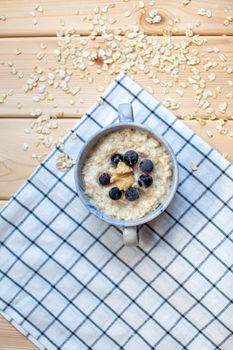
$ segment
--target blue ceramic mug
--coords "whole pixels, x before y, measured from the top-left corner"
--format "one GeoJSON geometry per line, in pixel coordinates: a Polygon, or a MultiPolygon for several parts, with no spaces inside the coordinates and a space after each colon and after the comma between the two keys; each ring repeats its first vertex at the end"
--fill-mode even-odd
{"type": "Polygon", "coordinates": [[[128,246],[136,246],[139,242],[139,230],[141,225],[156,218],[165,210],[172,200],[175,194],[178,184],[178,167],[175,155],[170,147],[164,139],[152,130],[142,125],[135,123],[133,114],[132,105],[128,103],[120,104],[118,109],[119,113],[119,123],[111,125],[102,129],[93,135],[83,146],[78,156],[74,173],[76,186],[79,197],[90,212],[97,216],[99,218],[113,225],[119,226],[123,227],[123,241],[128,246]],[[163,203],[162,203],[143,217],[138,219],[128,221],[124,220],[120,220],[106,214],[98,209],[88,196],[85,191],[82,174],[82,169],[86,159],[97,142],[98,142],[107,135],[115,131],[124,129],[128,127],[138,129],[147,132],[160,141],[166,148],[172,159],[172,180],[169,192],[163,203]]]}

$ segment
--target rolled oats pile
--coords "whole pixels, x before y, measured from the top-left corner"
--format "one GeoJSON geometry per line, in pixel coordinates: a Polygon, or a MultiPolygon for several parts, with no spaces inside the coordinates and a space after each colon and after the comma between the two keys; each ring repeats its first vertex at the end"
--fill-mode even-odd
{"type": "MultiPolygon", "coordinates": [[[[136,79],[138,73],[145,75],[151,83],[146,89],[152,94],[159,87],[165,95],[163,103],[166,107],[174,111],[179,110],[183,98],[187,92],[192,95],[196,107],[188,113],[182,113],[181,118],[185,120],[196,119],[203,127],[206,121],[199,117],[201,112],[208,115],[209,120],[217,120],[216,132],[227,137],[233,137],[233,130],[227,130],[227,119],[233,118],[228,112],[233,96],[233,81],[232,77],[233,69],[226,56],[218,47],[213,47],[208,44],[208,39],[195,33],[196,27],[202,26],[198,18],[205,16],[211,21],[214,11],[208,8],[199,8],[196,14],[197,20],[194,24],[188,24],[185,33],[185,37],[173,37],[179,29],[180,19],[175,17],[171,19],[163,18],[160,9],[156,7],[156,1],[141,1],[129,6],[129,11],[122,14],[122,21],[114,19],[112,8],[119,6],[116,2],[94,8],[88,15],[83,15],[78,9],[74,12],[84,22],[88,24],[89,36],[81,36],[75,28],[68,28],[61,17],[60,24],[62,29],[57,31],[57,44],[53,52],[57,64],[50,67],[46,74],[40,64],[41,61],[47,62],[46,50],[47,46],[41,41],[40,50],[36,56],[37,64],[30,76],[24,83],[23,88],[25,93],[33,93],[32,99],[34,103],[39,105],[41,101],[48,101],[54,108],[58,108],[51,90],[51,87],[61,91],[70,97],[69,102],[78,114],[77,105],[85,102],[82,92],[82,84],[81,80],[85,79],[100,94],[120,71],[124,71],[130,76],[136,79]],[[229,77],[228,82],[229,91],[225,94],[221,86],[212,84],[217,80],[216,67],[229,77]],[[152,29],[163,23],[163,37],[153,36],[145,33],[141,24],[142,18],[152,29]],[[120,24],[135,13],[138,17],[138,22],[133,23],[130,29],[124,30],[120,24]],[[72,86],[72,78],[75,74],[79,76],[80,80],[79,86],[72,86]],[[94,81],[99,74],[104,76],[103,83],[99,85],[94,81]],[[170,92],[175,92],[178,97],[168,96],[170,92]],[[189,73],[184,75],[184,70],[189,73]],[[216,103],[221,97],[220,103],[216,103]]],[[[35,132],[38,138],[36,142],[43,145],[45,149],[50,149],[58,144],[62,145],[61,139],[57,140],[53,136],[53,130],[58,127],[58,117],[63,115],[64,111],[46,114],[38,108],[31,112],[34,119],[29,132],[35,132]]],[[[40,5],[36,4],[32,12],[33,25],[39,25],[40,16],[44,15],[44,8],[40,5]]],[[[7,62],[11,73],[20,79],[24,79],[24,73],[17,70],[12,62],[7,62]]],[[[231,10],[225,10],[226,16],[223,26],[232,25],[233,19],[231,10]]],[[[69,168],[70,164],[64,156],[62,160],[58,158],[58,167],[64,169],[65,162],[69,168]]],[[[179,4],[183,8],[190,7],[191,0],[184,0],[179,4]]],[[[0,103],[3,104],[10,92],[0,95],[0,103]]],[[[45,154],[32,157],[39,160],[43,159],[45,154]]],[[[20,55],[22,51],[19,46],[16,50],[16,55],[20,55]]],[[[207,130],[207,135],[213,138],[213,133],[207,130]]],[[[24,151],[31,148],[24,146],[24,151]]],[[[22,109],[20,102],[17,107],[22,109]]]]}

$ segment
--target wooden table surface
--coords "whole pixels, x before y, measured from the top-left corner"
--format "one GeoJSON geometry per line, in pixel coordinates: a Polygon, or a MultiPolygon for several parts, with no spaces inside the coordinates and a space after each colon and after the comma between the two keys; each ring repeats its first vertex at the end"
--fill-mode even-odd
{"type": "MultiPolygon", "coordinates": [[[[148,24],[142,11],[138,10],[138,6],[142,6],[143,1],[127,0],[110,1],[106,0],[70,0],[65,2],[61,0],[40,0],[36,1],[26,0],[0,0],[0,96],[11,91],[2,104],[0,98],[0,207],[4,205],[38,165],[38,161],[31,157],[33,152],[38,153],[38,149],[43,153],[46,149],[36,146],[36,133],[25,133],[34,117],[30,114],[34,108],[38,108],[38,103],[32,100],[33,92],[25,93],[23,87],[37,66],[41,66],[46,70],[57,66],[54,56],[54,51],[58,44],[57,31],[73,27],[84,38],[88,36],[90,31],[90,20],[85,20],[94,8],[116,3],[110,8],[111,24],[112,29],[122,27],[122,41],[134,23],[138,23],[144,32],[159,41],[165,29],[172,25],[178,19],[176,27],[174,42],[179,42],[184,40],[187,27],[192,24],[195,33],[207,38],[208,42],[199,49],[203,51],[203,58],[207,53],[207,48],[216,47],[227,57],[227,67],[233,67],[233,22],[229,19],[229,23],[225,22],[227,17],[233,16],[233,5],[232,0],[192,0],[186,5],[182,4],[182,0],[157,0],[154,6],[151,1],[145,0],[146,10],[156,7],[163,18],[159,24],[148,24]],[[211,9],[211,16],[199,16],[197,12],[199,8],[211,9]],[[46,51],[46,57],[38,58],[38,52],[46,51]],[[22,147],[23,143],[27,143],[30,148],[25,152],[22,147]],[[12,71],[12,66],[17,72],[12,71]]],[[[74,71],[72,75],[73,83],[81,87],[80,94],[71,98],[62,91],[52,89],[54,100],[40,101],[39,106],[43,112],[48,113],[62,110],[63,114],[59,119],[59,128],[54,131],[54,135],[60,135],[73,125],[76,121],[98,98],[100,92],[96,87],[100,85],[106,86],[114,79],[115,75],[105,77],[105,73],[97,74],[98,63],[93,66],[94,84],[88,83],[87,79],[80,79],[80,71],[74,71]]],[[[233,136],[220,134],[216,129],[216,120],[209,120],[208,109],[201,108],[195,112],[199,120],[188,120],[184,122],[221,153],[227,153],[229,161],[233,161],[233,136]],[[206,120],[206,125],[202,126],[200,120],[206,120]],[[212,130],[213,138],[207,135],[212,130]]],[[[228,102],[228,107],[225,114],[217,114],[217,119],[227,119],[227,129],[233,132],[233,105],[231,96],[226,101],[226,93],[233,93],[232,81],[233,77],[232,72],[223,72],[218,65],[211,72],[216,72],[216,79],[209,82],[208,89],[213,89],[217,86],[221,86],[222,92],[213,103],[216,105],[228,102]]],[[[5,320],[0,316],[0,350],[20,349],[27,350],[37,348],[24,337],[5,320]]],[[[179,117],[195,110],[194,96],[192,91],[188,89],[182,97],[175,92],[178,85],[171,88],[168,95],[178,101],[180,108],[173,112],[179,117]]],[[[167,96],[164,88],[151,84],[151,78],[140,70],[133,76],[144,88],[153,88],[154,94],[158,99],[163,100],[167,96]]],[[[186,79],[189,73],[185,69],[182,73],[182,80],[186,79]]],[[[95,41],[90,39],[89,47],[95,49],[95,41]]],[[[203,71],[203,65],[200,69],[200,76],[211,73],[203,71]]]]}

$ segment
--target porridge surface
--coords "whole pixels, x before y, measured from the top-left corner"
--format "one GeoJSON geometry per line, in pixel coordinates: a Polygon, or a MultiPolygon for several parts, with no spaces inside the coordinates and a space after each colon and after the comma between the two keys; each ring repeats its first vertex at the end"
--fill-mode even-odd
{"type": "Polygon", "coordinates": [[[171,158],[166,149],[160,142],[147,132],[136,129],[127,128],[122,130],[115,131],[106,136],[95,145],[84,165],[82,172],[86,192],[98,208],[107,214],[117,219],[132,220],[143,217],[161,203],[167,195],[171,183],[172,173],[172,165],[171,158]],[[138,199],[132,202],[127,200],[124,195],[118,200],[112,200],[109,196],[109,190],[116,185],[127,188],[132,186],[138,188],[140,195],[138,199]],[[154,163],[154,168],[150,174],[153,178],[153,184],[147,188],[140,187],[138,184],[138,179],[142,172],[139,167],[140,161],[148,157],[154,163]],[[124,162],[120,162],[117,166],[117,170],[110,162],[111,156],[115,153],[125,154],[128,150],[133,150],[137,152],[139,156],[138,162],[130,169],[124,162]],[[98,179],[102,173],[109,173],[113,182],[106,186],[101,186],[98,179]],[[123,174],[123,179],[120,175],[123,174]]]}

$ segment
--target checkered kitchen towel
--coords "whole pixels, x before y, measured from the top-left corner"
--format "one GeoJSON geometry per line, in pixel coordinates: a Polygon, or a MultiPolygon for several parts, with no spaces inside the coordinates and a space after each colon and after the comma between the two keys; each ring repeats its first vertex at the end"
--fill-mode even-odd
{"type": "Polygon", "coordinates": [[[90,214],[80,201],[75,190],[73,168],[63,174],[56,169],[55,159],[59,149],[51,153],[1,212],[0,225],[1,250],[0,255],[1,280],[0,285],[1,309],[11,322],[18,325],[30,339],[37,342],[40,348],[70,350],[92,349],[97,350],[112,350],[116,349],[135,350],[222,349],[233,350],[233,276],[232,272],[233,256],[233,166],[202,140],[142,88],[122,73],[102,95],[104,103],[94,105],[78,125],[73,128],[66,138],[65,149],[72,158],[76,158],[81,147],[90,135],[106,125],[117,121],[119,103],[132,102],[136,121],[150,127],[163,135],[173,148],[179,162],[180,178],[178,190],[173,202],[161,217],[143,226],[141,246],[134,248],[122,246],[122,228],[109,225],[90,214]],[[198,164],[198,171],[192,172],[190,168],[190,160],[198,164]],[[75,140],[71,137],[75,132],[79,136],[75,140]]]}

